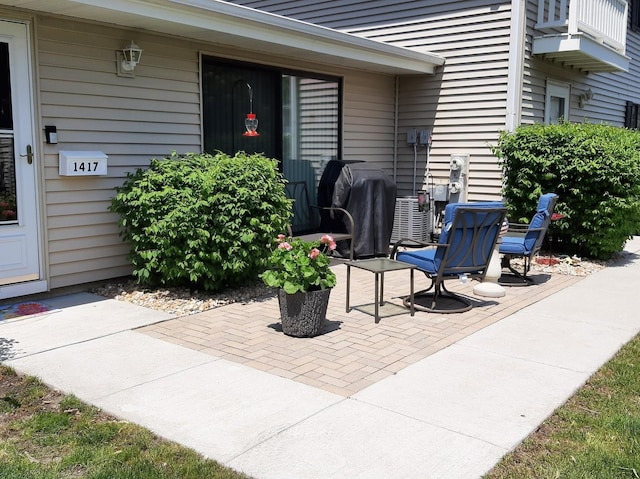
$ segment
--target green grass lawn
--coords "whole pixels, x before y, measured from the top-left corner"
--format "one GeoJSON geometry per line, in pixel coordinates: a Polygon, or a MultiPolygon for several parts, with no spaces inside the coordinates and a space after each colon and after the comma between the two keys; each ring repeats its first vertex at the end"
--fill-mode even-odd
{"type": "Polygon", "coordinates": [[[599,370],[576,395],[560,408],[514,451],[506,456],[484,479],[525,479],[529,478],[544,479],[640,479],[640,335],[626,345],[613,359],[599,370]]]}
{"type": "Polygon", "coordinates": [[[10,369],[0,365],[0,479],[148,479],[170,478],[181,479],[248,479],[246,475],[240,474],[177,444],[161,439],[145,429],[125,421],[119,420],[83,403],[73,396],[65,396],[48,388],[35,378],[18,376],[10,369]]]}

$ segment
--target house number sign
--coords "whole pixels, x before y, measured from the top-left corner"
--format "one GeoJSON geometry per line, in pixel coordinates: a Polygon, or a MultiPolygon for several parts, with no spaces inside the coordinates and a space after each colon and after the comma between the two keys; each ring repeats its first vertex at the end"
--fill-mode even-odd
{"type": "Polygon", "coordinates": [[[62,176],[98,176],[107,174],[107,164],[108,156],[104,153],[100,151],[59,151],[59,174],[62,176]]]}

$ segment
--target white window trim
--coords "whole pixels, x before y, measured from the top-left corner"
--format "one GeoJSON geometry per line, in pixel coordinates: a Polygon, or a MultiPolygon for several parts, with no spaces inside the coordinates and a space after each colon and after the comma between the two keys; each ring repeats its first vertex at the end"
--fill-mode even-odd
{"type": "Polygon", "coordinates": [[[551,121],[550,117],[551,107],[551,101],[552,97],[555,97],[564,99],[564,112],[562,116],[567,121],[569,117],[570,84],[562,82],[547,80],[546,85],[544,120],[545,124],[549,124],[551,121]]]}

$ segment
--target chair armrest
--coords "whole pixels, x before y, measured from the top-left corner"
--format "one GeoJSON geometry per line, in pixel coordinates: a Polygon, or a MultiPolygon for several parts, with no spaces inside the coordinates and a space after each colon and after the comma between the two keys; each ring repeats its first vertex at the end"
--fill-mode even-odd
{"type": "Polygon", "coordinates": [[[348,221],[349,225],[349,231],[353,236],[355,229],[355,223],[353,217],[346,209],[339,207],[329,207],[311,206],[314,208],[331,212],[338,211],[344,214],[348,221]]]}
{"type": "Polygon", "coordinates": [[[508,232],[512,232],[525,231],[528,229],[529,225],[527,224],[508,223],[508,232]]]}
{"type": "Polygon", "coordinates": [[[390,256],[391,259],[395,259],[397,252],[400,247],[415,248],[435,247],[444,246],[439,243],[427,242],[420,240],[408,238],[402,238],[395,242],[391,251],[390,256]]]}
{"type": "Polygon", "coordinates": [[[507,232],[503,235],[505,236],[520,237],[524,237],[529,231],[529,225],[525,224],[509,223],[507,232]]]}
{"type": "Polygon", "coordinates": [[[503,236],[511,237],[515,237],[522,238],[527,236],[531,234],[536,234],[541,233],[545,234],[548,228],[539,227],[537,228],[529,228],[529,225],[525,224],[517,224],[511,225],[510,223],[507,233],[503,236]],[[512,230],[512,225],[514,227],[512,230]]]}

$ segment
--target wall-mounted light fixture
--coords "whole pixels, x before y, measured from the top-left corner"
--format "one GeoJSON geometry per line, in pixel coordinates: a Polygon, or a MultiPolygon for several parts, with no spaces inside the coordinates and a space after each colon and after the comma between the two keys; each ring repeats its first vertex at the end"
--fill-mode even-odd
{"type": "Polygon", "coordinates": [[[593,99],[593,94],[590,88],[588,90],[579,95],[578,96],[578,104],[580,109],[584,108],[585,104],[591,100],[593,99]]]}
{"type": "Polygon", "coordinates": [[[259,136],[259,133],[257,132],[258,122],[256,115],[253,111],[253,96],[251,84],[247,83],[247,85],[249,92],[249,98],[250,106],[249,113],[247,113],[245,120],[245,124],[246,132],[243,133],[243,136],[259,136]]]}
{"type": "Polygon", "coordinates": [[[132,77],[135,69],[141,58],[143,50],[132,41],[129,46],[126,47],[121,50],[117,51],[117,72],[119,76],[127,76],[132,77]]]}
{"type": "Polygon", "coordinates": [[[123,48],[123,54],[124,58],[121,66],[124,71],[133,71],[137,65],[140,61],[143,50],[141,49],[132,41],[128,47],[123,48]]]}

